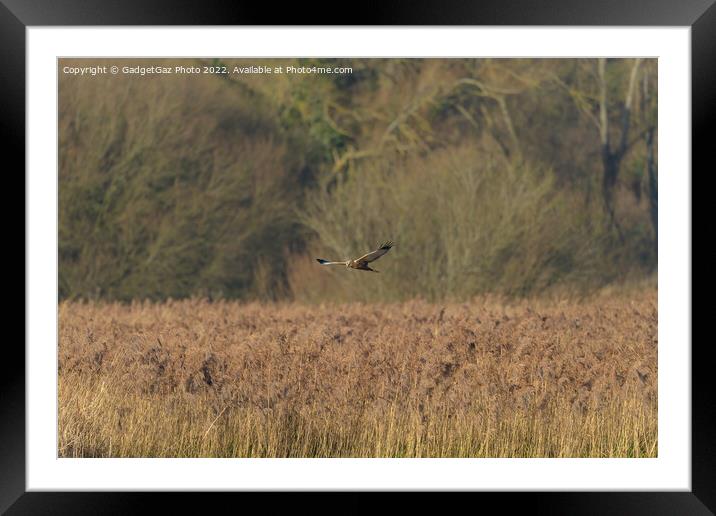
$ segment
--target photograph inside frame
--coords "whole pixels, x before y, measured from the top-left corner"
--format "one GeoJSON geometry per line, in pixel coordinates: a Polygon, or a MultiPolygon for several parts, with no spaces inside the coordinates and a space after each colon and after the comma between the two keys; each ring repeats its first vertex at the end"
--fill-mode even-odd
{"type": "Polygon", "coordinates": [[[657,59],[638,58],[536,59],[448,58],[249,58],[58,59],[58,272],[58,457],[531,457],[657,457],[657,253],[658,213],[657,59]]]}

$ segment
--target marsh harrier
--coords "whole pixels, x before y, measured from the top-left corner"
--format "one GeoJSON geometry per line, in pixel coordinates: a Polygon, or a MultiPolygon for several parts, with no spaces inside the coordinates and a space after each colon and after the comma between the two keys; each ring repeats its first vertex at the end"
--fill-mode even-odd
{"type": "Polygon", "coordinates": [[[367,271],[380,272],[369,267],[368,263],[373,262],[388,252],[393,246],[393,242],[386,242],[377,249],[357,259],[344,261],[328,261],[323,259],[317,258],[317,261],[322,265],[343,265],[349,268],[367,271]]]}

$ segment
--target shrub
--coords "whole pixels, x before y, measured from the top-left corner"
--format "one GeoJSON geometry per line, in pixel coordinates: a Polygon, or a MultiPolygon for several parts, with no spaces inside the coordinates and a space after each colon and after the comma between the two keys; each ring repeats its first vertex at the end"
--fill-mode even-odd
{"type": "Polygon", "coordinates": [[[394,239],[398,245],[375,266],[383,276],[343,270],[308,269],[305,262],[297,262],[291,281],[296,297],[308,299],[317,275],[330,275],[331,281],[325,284],[320,297],[331,296],[335,299],[394,300],[415,297],[464,299],[477,294],[489,292],[511,295],[529,295],[569,281],[586,290],[618,276],[634,250],[620,251],[622,256],[615,255],[615,242],[605,225],[600,207],[587,205],[582,197],[567,188],[557,188],[552,170],[538,168],[527,163],[515,166],[467,146],[436,151],[424,157],[368,163],[357,167],[349,176],[323,185],[308,202],[301,220],[317,235],[312,250],[317,256],[340,260],[360,256],[385,239],[394,239]]]}

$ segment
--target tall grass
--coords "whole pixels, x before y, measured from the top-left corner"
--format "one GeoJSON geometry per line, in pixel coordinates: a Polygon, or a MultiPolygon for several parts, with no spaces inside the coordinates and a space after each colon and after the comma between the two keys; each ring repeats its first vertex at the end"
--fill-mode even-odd
{"type": "Polygon", "coordinates": [[[377,306],[354,303],[330,307],[187,300],[182,302],[117,304],[62,302],[60,308],[58,449],[61,457],[652,457],[657,456],[657,368],[656,293],[650,288],[622,294],[609,294],[583,301],[538,301],[505,303],[491,298],[478,298],[469,303],[438,305],[415,301],[377,306]]]}
{"type": "Polygon", "coordinates": [[[217,411],[214,397],[207,395],[190,397],[178,393],[163,397],[129,394],[119,382],[105,382],[79,375],[68,375],[60,379],[60,419],[59,456],[65,457],[539,457],[655,457],[657,453],[657,429],[654,409],[644,405],[638,394],[585,415],[575,412],[569,402],[554,403],[539,409],[529,407],[521,413],[509,413],[499,420],[491,416],[488,400],[464,412],[456,413],[432,406],[409,410],[395,403],[380,411],[367,411],[335,417],[320,412],[264,411],[227,405],[217,411]]]}

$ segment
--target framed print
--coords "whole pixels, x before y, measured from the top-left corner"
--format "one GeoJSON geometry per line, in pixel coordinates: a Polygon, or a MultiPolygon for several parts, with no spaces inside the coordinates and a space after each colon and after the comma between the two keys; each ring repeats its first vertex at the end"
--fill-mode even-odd
{"type": "Polygon", "coordinates": [[[691,338],[691,167],[705,156],[704,127],[712,110],[715,7],[704,1],[678,7],[645,1],[638,5],[556,3],[539,10],[519,3],[469,8],[422,3],[420,8],[361,14],[351,25],[298,26],[256,11],[237,13],[189,4],[182,6],[131,4],[88,11],[81,3],[2,4],[6,153],[18,155],[26,171],[26,344],[3,388],[2,508],[12,514],[44,512],[131,511],[140,491],[473,491],[561,513],[629,512],[709,514],[713,509],[713,434],[703,346],[691,338]]]}

